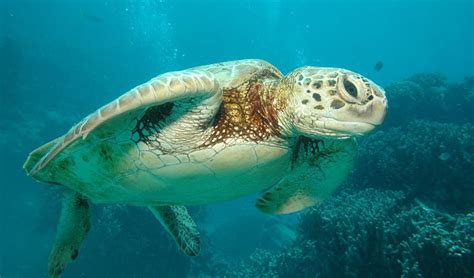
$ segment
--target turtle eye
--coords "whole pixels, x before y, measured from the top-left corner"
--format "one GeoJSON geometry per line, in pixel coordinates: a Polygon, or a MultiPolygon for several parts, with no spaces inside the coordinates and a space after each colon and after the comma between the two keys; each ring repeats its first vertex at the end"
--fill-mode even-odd
{"type": "Polygon", "coordinates": [[[351,96],[355,98],[357,98],[358,92],[357,87],[351,82],[349,80],[345,79],[343,82],[344,88],[347,93],[351,96]]]}

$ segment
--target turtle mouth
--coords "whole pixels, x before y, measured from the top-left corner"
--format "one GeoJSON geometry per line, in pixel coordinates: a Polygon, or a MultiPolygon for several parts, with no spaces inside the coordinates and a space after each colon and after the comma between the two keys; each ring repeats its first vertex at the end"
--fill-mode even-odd
{"type": "Polygon", "coordinates": [[[324,129],[336,134],[339,134],[346,137],[361,136],[365,135],[374,130],[378,125],[372,123],[364,122],[340,121],[332,119],[325,119],[322,123],[324,129]]]}
{"type": "Polygon", "coordinates": [[[308,134],[312,134],[317,137],[335,138],[344,139],[352,137],[356,137],[363,136],[374,130],[378,125],[376,124],[364,122],[342,121],[331,118],[321,118],[318,120],[314,121],[311,130],[309,130],[304,127],[300,126],[299,129],[308,134]]]}

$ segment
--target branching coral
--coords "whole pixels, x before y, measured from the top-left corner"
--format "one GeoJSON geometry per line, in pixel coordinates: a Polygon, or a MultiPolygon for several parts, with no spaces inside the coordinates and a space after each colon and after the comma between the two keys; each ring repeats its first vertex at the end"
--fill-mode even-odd
{"type": "Polygon", "coordinates": [[[469,277],[474,271],[474,267],[472,263],[474,260],[474,214],[468,214],[464,216],[453,217],[442,213],[438,213],[434,210],[422,204],[413,207],[409,210],[401,211],[396,217],[396,222],[389,223],[385,229],[395,238],[401,242],[395,250],[399,257],[397,259],[402,267],[402,272],[405,277],[414,277],[410,275],[416,268],[420,277],[469,277]]]}
{"type": "Polygon", "coordinates": [[[404,195],[400,192],[386,191],[379,191],[372,189],[366,189],[353,194],[344,193],[337,197],[333,198],[303,215],[301,221],[299,242],[310,241],[313,246],[306,244],[302,246],[304,254],[312,254],[313,260],[312,264],[304,264],[304,270],[310,265],[309,273],[318,273],[323,277],[379,277],[389,274],[396,262],[389,254],[385,254],[386,250],[384,244],[386,244],[385,232],[383,223],[396,211],[397,207],[404,199],[404,195]],[[392,267],[386,269],[387,264],[392,267]]]}
{"type": "Polygon", "coordinates": [[[356,192],[342,193],[302,215],[300,229],[300,234],[293,247],[286,252],[277,254],[259,250],[245,262],[227,269],[228,276],[253,277],[269,274],[270,277],[469,277],[474,271],[474,253],[474,214],[451,216],[436,211],[419,202],[409,203],[402,192],[371,189],[365,189],[356,192]]]}

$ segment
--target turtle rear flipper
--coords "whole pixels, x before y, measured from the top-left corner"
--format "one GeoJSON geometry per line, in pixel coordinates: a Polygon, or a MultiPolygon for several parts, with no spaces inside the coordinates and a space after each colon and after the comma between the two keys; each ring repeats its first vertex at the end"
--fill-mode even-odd
{"type": "Polygon", "coordinates": [[[49,257],[48,266],[48,275],[51,277],[59,277],[64,270],[67,264],[73,261],[77,258],[81,244],[85,238],[90,228],[90,211],[88,202],[82,195],[69,189],[64,189],[62,207],[59,223],[57,227],[57,231],[55,241],[49,257]]]}
{"type": "Polygon", "coordinates": [[[200,237],[195,223],[187,211],[185,206],[172,205],[174,206],[159,206],[149,207],[152,212],[159,221],[173,238],[180,249],[188,256],[196,256],[200,250],[200,237]]]}

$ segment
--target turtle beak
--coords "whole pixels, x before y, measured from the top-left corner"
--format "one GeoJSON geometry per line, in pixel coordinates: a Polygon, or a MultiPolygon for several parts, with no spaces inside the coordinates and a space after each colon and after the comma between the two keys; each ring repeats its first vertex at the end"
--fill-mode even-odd
{"type": "Polygon", "coordinates": [[[381,125],[383,123],[386,116],[387,110],[388,107],[386,98],[377,98],[372,101],[372,102],[368,107],[366,111],[368,111],[367,116],[364,120],[364,122],[377,126],[381,125]]]}

